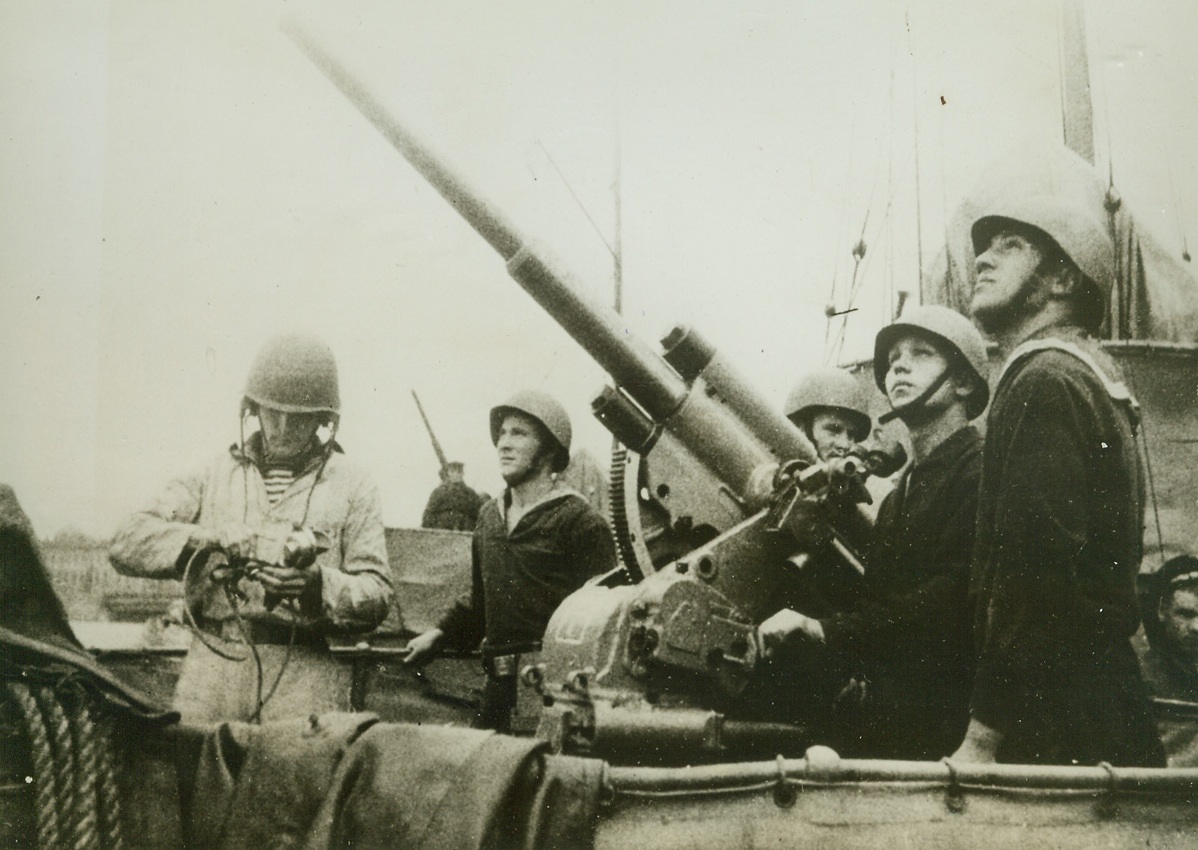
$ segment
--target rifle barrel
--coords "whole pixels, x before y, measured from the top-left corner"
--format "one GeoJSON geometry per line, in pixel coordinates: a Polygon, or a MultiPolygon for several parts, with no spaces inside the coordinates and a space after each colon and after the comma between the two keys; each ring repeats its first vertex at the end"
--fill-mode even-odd
{"type": "Polygon", "coordinates": [[[447,458],[437,438],[420,400],[414,388],[411,393],[425,427],[429,435],[433,448],[441,467],[442,473],[446,470],[448,466],[447,458]]]}

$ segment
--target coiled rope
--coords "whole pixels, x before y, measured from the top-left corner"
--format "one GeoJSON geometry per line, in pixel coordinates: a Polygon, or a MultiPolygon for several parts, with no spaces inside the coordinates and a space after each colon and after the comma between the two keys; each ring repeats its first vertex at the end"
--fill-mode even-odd
{"type": "Polygon", "coordinates": [[[23,719],[32,764],[36,831],[40,850],[122,850],[125,846],[121,825],[118,785],[119,768],[113,745],[112,719],[101,713],[95,721],[88,703],[94,700],[78,681],[67,680],[59,690],[48,686],[32,687],[21,682],[8,682],[6,686],[23,719]]]}

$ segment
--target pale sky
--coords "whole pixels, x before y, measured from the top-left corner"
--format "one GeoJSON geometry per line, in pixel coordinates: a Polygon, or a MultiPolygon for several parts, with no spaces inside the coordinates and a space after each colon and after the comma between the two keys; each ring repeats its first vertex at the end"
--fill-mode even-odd
{"type": "MultiPolygon", "coordinates": [[[[863,222],[868,250],[842,360],[862,355],[891,308],[888,287],[917,290],[919,242],[926,265],[942,240],[943,221],[987,162],[1019,142],[1060,137],[1059,12],[1050,2],[682,2],[312,2],[0,0],[0,391],[4,400],[0,480],[12,484],[42,536],[70,526],[103,536],[174,476],[200,466],[237,438],[237,406],[249,362],[266,336],[295,327],[317,331],[337,353],[342,377],[342,443],[377,476],[389,525],[416,525],[438,467],[409,393],[416,388],[448,454],[467,463],[467,481],[493,493],[500,488],[485,422],[488,408],[524,385],[558,393],[573,415],[579,443],[603,458],[610,442],[588,409],[605,376],[506,274],[497,256],[347,102],[277,28],[289,14],[361,71],[386,103],[600,299],[610,299],[611,255],[590,220],[612,244],[616,147],[620,148],[626,319],[631,331],[652,343],[678,321],[701,328],[778,405],[798,374],[826,360],[824,309],[836,280],[842,309],[863,222]],[[916,156],[922,240],[916,237],[916,156]]],[[[1198,3],[1086,3],[1099,168],[1111,161],[1124,198],[1171,251],[1198,236],[1198,3]]]]}

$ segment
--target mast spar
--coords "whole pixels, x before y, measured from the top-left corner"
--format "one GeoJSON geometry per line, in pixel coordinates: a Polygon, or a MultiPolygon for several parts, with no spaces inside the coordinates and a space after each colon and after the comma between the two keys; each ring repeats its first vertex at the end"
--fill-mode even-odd
{"type": "Polygon", "coordinates": [[[1061,89],[1064,144],[1092,165],[1095,161],[1093,119],[1093,109],[1083,10],[1079,0],[1062,0],[1061,6],[1062,26],[1061,49],[1061,89]]]}

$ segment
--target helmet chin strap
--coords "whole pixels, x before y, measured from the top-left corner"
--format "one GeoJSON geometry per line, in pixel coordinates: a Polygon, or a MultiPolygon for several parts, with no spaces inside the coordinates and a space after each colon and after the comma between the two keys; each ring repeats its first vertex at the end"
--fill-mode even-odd
{"type": "Polygon", "coordinates": [[[902,418],[904,414],[915,411],[924,405],[943,385],[950,376],[953,370],[951,366],[942,371],[940,375],[917,397],[882,414],[878,418],[879,424],[886,424],[897,418],[902,418]]]}
{"type": "MultiPolygon", "coordinates": [[[[266,430],[261,426],[260,407],[257,403],[247,401],[242,403],[240,421],[240,447],[244,453],[246,444],[245,423],[246,418],[251,416],[258,419],[264,455],[269,455],[269,444],[266,430]]],[[[340,419],[339,414],[329,412],[325,412],[326,418],[320,422],[319,427],[327,427],[329,431],[329,438],[322,442],[322,450],[327,451],[331,449],[338,431],[340,419]]]]}
{"type": "MultiPolygon", "coordinates": [[[[299,525],[304,525],[307,520],[314,492],[335,449],[340,420],[339,414],[331,412],[325,424],[329,429],[329,437],[321,446],[319,454],[320,462],[305,501],[305,506],[299,525]]],[[[240,447],[244,456],[246,450],[245,421],[248,415],[258,416],[258,404],[243,404],[240,420],[240,447]]],[[[243,474],[243,486],[245,490],[243,502],[243,511],[248,511],[248,477],[243,474]]],[[[264,457],[268,454],[267,435],[259,420],[264,457]]]]}

